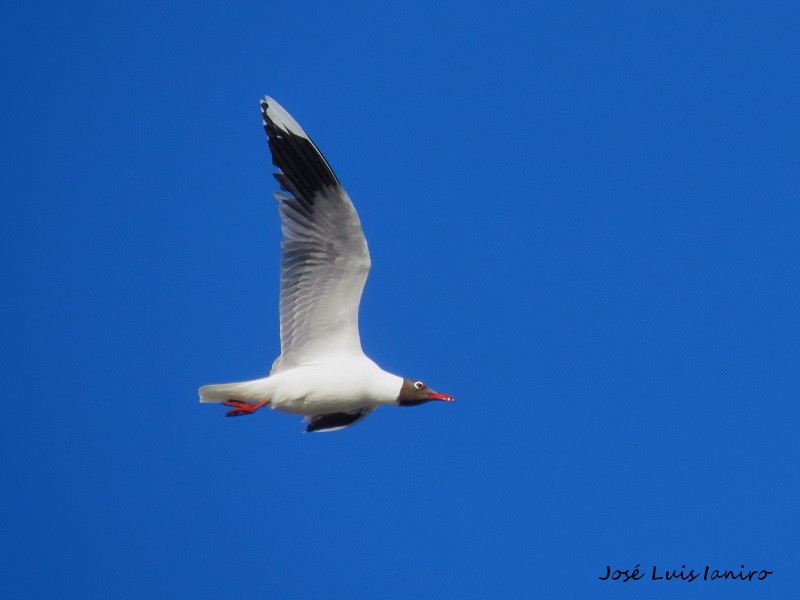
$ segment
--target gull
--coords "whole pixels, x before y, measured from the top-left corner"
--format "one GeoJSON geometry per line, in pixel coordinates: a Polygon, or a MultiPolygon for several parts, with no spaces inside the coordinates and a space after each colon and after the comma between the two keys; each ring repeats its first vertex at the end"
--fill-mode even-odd
{"type": "Polygon", "coordinates": [[[268,377],[242,382],[202,386],[199,390],[200,402],[222,404],[232,408],[226,416],[248,415],[265,406],[281,411],[304,416],[308,432],[332,431],[346,428],[363,419],[379,406],[416,406],[433,400],[453,402],[452,396],[434,391],[421,381],[401,377],[383,370],[362,351],[358,327],[358,312],[361,296],[371,264],[367,243],[355,207],[325,158],[297,122],[273,99],[266,97],[259,103],[273,163],[279,170],[274,175],[283,190],[275,193],[282,225],[282,251],[280,273],[280,354],[273,364],[268,377]]]}

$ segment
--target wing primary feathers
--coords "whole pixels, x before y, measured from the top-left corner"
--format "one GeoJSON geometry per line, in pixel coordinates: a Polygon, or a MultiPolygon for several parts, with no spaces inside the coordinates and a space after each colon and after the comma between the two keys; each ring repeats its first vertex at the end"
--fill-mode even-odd
{"type": "Polygon", "coordinates": [[[281,173],[276,174],[276,178],[284,190],[292,194],[308,210],[314,205],[314,197],[328,187],[339,186],[339,181],[327,161],[313,142],[285,111],[269,99],[261,100],[261,107],[264,120],[264,128],[267,134],[274,165],[280,169],[281,173]]]}

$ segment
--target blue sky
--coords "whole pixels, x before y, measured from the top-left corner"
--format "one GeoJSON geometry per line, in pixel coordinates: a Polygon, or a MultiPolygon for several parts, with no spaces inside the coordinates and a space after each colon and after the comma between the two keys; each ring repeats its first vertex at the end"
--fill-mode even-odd
{"type": "Polygon", "coordinates": [[[798,585],[797,447],[800,340],[798,117],[798,8],[788,3],[478,2],[302,3],[19,3],[6,9],[2,23],[2,154],[5,414],[2,420],[2,596],[10,598],[711,598],[786,598],[798,585]],[[264,376],[278,350],[277,316],[279,225],[272,194],[276,186],[257,107],[264,93],[277,98],[313,136],[355,201],[374,259],[361,310],[362,345],[381,366],[458,397],[456,404],[382,410],[343,433],[303,436],[298,418],[272,412],[225,420],[221,408],[196,404],[198,385],[264,376]],[[630,568],[641,567],[774,570],[765,582],[601,582],[606,567],[630,568]]]}

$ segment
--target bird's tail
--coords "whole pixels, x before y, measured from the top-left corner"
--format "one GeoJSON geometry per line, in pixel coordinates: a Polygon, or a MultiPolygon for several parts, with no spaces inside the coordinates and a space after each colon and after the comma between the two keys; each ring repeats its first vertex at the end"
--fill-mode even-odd
{"type": "Polygon", "coordinates": [[[241,383],[231,383],[229,384],[219,384],[202,386],[198,389],[200,403],[218,403],[230,400],[247,400],[241,383]]]}

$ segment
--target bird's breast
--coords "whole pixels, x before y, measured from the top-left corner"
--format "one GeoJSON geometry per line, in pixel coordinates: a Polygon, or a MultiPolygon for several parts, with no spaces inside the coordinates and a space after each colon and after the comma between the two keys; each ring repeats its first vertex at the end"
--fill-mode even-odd
{"type": "Polygon", "coordinates": [[[300,367],[275,376],[275,384],[271,405],[276,409],[297,414],[312,415],[346,411],[376,406],[382,403],[386,394],[370,370],[344,364],[340,365],[310,366],[300,367]]]}

